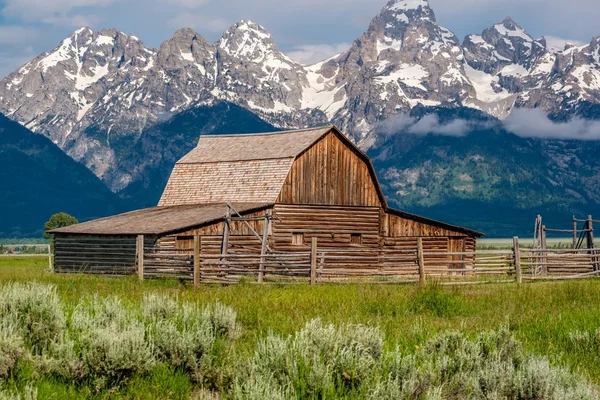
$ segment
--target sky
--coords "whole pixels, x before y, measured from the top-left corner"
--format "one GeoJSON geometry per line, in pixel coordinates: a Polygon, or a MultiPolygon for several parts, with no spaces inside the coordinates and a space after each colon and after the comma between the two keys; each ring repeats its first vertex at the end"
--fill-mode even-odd
{"type": "MultiPolygon", "coordinates": [[[[36,56],[50,50],[77,28],[87,25],[95,30],[115,28],[138,37],[149,47],[158,47],[162,41],[169,39],[176,30],[183,27],[191,27],[210,41],[216,41],[229,26],[242,19],[250,19],[261,24],[272,33],[278,48],[299,62],[306,63],[315,62],[345,50],[351,42],[367,29],[369,22],[385,4],[385,0],[143,0],[0,0],[0,77],[5,76],[36,56]]],[[[467,34],[478,33],[509,15],[534,37],[549,36],[578,43],[589,43],[592,37],[600,35],[600,1],[591,0],[429,0],[439,23],[457,34],[461,40],[467,34]]]]}

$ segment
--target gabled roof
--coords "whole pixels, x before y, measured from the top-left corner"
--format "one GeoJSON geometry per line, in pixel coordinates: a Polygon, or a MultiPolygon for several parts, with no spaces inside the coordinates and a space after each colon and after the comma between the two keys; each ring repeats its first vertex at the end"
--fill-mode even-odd
{"type": "Polygon", "coordinates": [[[201,137],[196,148],[181,159],[177,164],[190,164],[220,162],[227,162],[295,158],[333,129],[333,125],[318,128],[288,131],[252,134],[216,135],[206,135],[201,137]]]}
{"type": "Polygon", "coordinates": [[[316,128],[288,131],[251,134],[217,135],[205,135],[200,138],[197,147],[177,162],[161,198],[158,206],[168,206],[186,204],[204,204],[236,200],[263,203],[274,203],[278,197],[295,160],[328,134],[332,132],[358,155],[368,166],[382,205],[386,207],[386,201],[377,179],[375,171],[370,159],[341,132],[334,125],[316,128]]]}
{"type": "MultiPolygon", "coordinates": [[[[82,223],[50,231],[49,233],[56,234],[117,235],[164,235],[184,231],[211,224],[226,219],[227,203],[219,203],[217,204],[195,205],[186,205],[166,207],[157,207],[145,209],[82,223]]],[[[232,207],[241,214],[250,213],[268,208],[273,204],[248,203],[233,203],[232,207]]]]}

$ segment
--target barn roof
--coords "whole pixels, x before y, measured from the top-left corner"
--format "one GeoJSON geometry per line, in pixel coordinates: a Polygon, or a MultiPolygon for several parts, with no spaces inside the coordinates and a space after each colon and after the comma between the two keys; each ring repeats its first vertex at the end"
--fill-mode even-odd
{"type": "Polygon", "coordinates": [[[480,232],[463,227],[450,224],[421,216],[409,213],[395,209],[391,208],[387,208],[386,212],[390,214],[398,216],[407,219],[438,227],[452,231],[463,233],[470,236],[481,237],[485,235],[481,232],[480,232]]]}
{"type": "Polygon", "coordinates": [[[370,159],[334,126],[332,125],[317,128],[253,134],[213,135],[205,135],[200,137],[197,147],[177,162],[158,205],[167,206],[185,204],[200,204],[231,201],[236,199],[245,201],[274,203],[278,197],[295,160],[326,135],[333,132],[352,149],[368,166],[376,187],[381,202],[385,207],[386,201],[378,182],[370,159]]]}
{"type": "Polygon", "coordinates": [[[227,162],[295,158],[333,129],[333,125],[319,128],[254,134],[210,135],[201,136],[196,148],[181,159],[177,164],[190,164],[220,162],[227,162]]]}
{"type": "MultiPolygon", "coordinates": [[[[157,207],[145,209],[82,223],[50,231],[53,234],[121,235],[163,235],[186,230],[224,220],[226,216],[227,204],[222,202],[217,204],[169,206],[171,207],[157,207]]],[[[241,214],[249,213],[267,208],[273,204],[249,203],[233,203],[232,207],[241,214]]]]}

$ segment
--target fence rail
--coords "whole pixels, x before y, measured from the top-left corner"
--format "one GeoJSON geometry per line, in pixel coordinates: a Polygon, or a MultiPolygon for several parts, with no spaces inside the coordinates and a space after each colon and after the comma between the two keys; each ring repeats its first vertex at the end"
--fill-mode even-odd
{"type": "Polygon", "coordinates": [[[97,273],[114,272],[116,267],[122,268],[121,274],[136,272],[140,279],[155,278],[173,278],[192,281],[196,287],[201,283],[236,283],[241,281],[260,282],[308,282],[312,284],[334,282],[406,283],[438,280],[448,284],[459,284],[514,281],[519,282],[546,279],[576,279],[600,276],[600,249],[569,250],[565,249],[533,249],[521,248],[516,237],[512,250],[491,250],[452,252],[440,250],[423,250],[423,239],[417,239],[416,249],[355,248],[350,249],[320,248],[315,238],[307,250],[295,252],[267,251],[262,254],[260,249],[237,249],[224,254],[201,252],[201,237],[195,236],[193,247],[185,248],[162,247],[140,237],[126,245],[84,243],[87,253],[85,262],[90,268],[76,268],[83,261],[71,249],[76,243],[56,243],[67,250],[54,260],[58,272],[93,272],[97,273]]]}

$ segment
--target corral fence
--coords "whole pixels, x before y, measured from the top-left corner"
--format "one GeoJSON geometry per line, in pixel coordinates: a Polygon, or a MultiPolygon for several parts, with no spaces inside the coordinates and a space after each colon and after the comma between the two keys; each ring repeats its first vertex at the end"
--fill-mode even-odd
{"type": "Polygon", "coordinates": [[[417,282],[425,283],[430,280],[439,281],[443,284],[463,284],[493,282],[518,282],[548,279],[577,279],[600,275],[600,249],[567,250],[563,249],[533,249],[521,248],[516,237],[512,250],[479,250],[468,252],[450,252],[438,250],[423,250],[422,238],[417,240],[417,248],[413,250],[361,249],[336,249],[320,248],[316,238],[311,242],[310,251],[290,252],[229,252],[225,254],[208,254],[201,252],[201,237],[194,237],[194,248],[164,248],[145,244],[141,236],[137,242],[137,272],[140,279],[168,277],[193,281],[196,287],[202,283],[218,283],[231,284],[243,281],[254,282],[308,282],[312,284],[336,282],[406,283],[417,282]]]}

